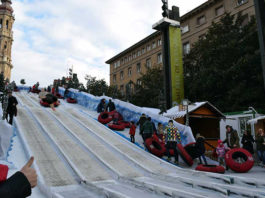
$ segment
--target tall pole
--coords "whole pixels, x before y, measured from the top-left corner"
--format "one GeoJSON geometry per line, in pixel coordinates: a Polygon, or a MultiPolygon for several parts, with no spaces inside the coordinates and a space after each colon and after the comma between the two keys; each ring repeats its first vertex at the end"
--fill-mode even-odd
{"type": "Polygon", "coordinates": [[[261,61],[263,73],[264,87],[265,90],[265,1],[263,0],[254,0],[255,5],[256,17],[258,29],[259,42],[260,46],[261,61]]]}

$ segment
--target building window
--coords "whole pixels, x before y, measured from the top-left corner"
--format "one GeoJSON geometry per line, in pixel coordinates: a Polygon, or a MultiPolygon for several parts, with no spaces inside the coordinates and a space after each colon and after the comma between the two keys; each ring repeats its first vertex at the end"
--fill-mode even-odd
{"type": "Polygon", "coordinates": [[[147,45],[147,51],[150,51],[151,50],[151,46],[149,45],[147,45]]]}
{"type": "Polygon", "coordinates": [[[156,42],[153,42],[152,44],[152,48],[153,50],[156,46],[156,42]]]}
{"type": "Polygon", "coordinates": [[[146,53],[145,52],[145,48],[142,48],[142,54],[146,53]]]}
{"type": "Polygon", "coordinates": [[[136,58],[136,53],[134,51],[133,56],[133,58],[136,58]]]}
{"type": "Polygon", "coordinates": [[[215,9],[215,14],[216,16],[220,16],[220,15],[224,14],[224,6],[223,5],[218,7],[215,9]]]}
{"type": "Polygon", "coordinates": [[[137,72],[140,73],[141,71],[141,64],[139,63],[137,63],[137,72]]]}
{"type": "Polygon", "coordinates": [[[191,43],[187,42],[183,44],[183,51],[184,55],[189,54],[190,50],[190,44],[191,43]]]}
{"type": "Polygon", "coordinates": [[[124,63],[124,59],[122,57],[121,62],[122,65],[124,63]]]}
{"type": "Polygon", "coordinates": [[[8,29],[9,23],[8,19],[6,22],[6,29],[8,29]]]}
{"type": "Polygon", "coordinates": [[[160,38],[157,42],[158,46],[162,45],[162,40],[160,38]]]}
{"type": "Polygon", "coordinates": [[[182,26],[181,29],[182,34],[183,34],[189,31],[189,25],[184,25],[186,26],[182,26]]]}
{"type": "Polygon", "coordinates": [[[206,23],[206,19],[205,15],[198,17],[197,20],[197,25],[201,25],[205,23],[206,23]]]}
{"type": "Polygon", "coordinates": [[[124,72],[122,70],[120,73],[120,80],[123,80],[124,78],[124,72]]]}
{"type": "Polygon", "coordinates": [[[124,94],[124,85],[120,85],[120,91],[123,96],[124,94]]]}
{"type": "Polygon", "coordinates": [[[248,0],[237,0],[237,5],[239,6],[244,4],[248,2],[248,0]]]}
{"type": "Polygon", "coordinates": [[[138,79],[136,83],[138,86],[141,86],[142,83],[141,80],[138,79]]]}
{"type": "Polygon", "coordinates": [[[132,67],[128,68],[128,76],[130,77],[132,74],[132,68],[130,68],[132,67]]]}
{"type": "Polygon", "coordinates": [[[115,62],[114,65],[114,69],[118,68],[117,67],[117,62],[115,62]]]}
{"type": "Polygon", "coordinates": [[[139,50],[138,49],[137,56],[140,56],[141,55],[141,51],[139,50]]]}
{"type": "Polygon", "coordinates": [[[121,60],[117,61],[117,67],[121,66],[120,65],[120,61],[121,60]]]}
{"type": "Polygon", "coordinates": [[[117,74],[113,75],[113,83],[116,83],[116,75],[117,74]]]}
{"type": "Polygon", "coordinates": [[[158,65],[160,63],[162,63],[162,54],[160,53],[158,54],[157,55],[157,61],[158,65]]]}
{"type": "Polygon", "coordinates": [[[146,66],[147,68],[151,68],[151,59],[149,57],[146,61],[146,66]]]}

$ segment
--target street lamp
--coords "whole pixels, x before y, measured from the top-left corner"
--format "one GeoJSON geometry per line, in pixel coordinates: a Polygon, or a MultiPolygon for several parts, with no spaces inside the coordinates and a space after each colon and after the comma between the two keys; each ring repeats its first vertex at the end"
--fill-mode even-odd
{"type": "Polygon", "coordinates": [[[190,102],[188,99],[184,99],[182,100],[182,104],[186,109],[186,126],[189,126],[189,117],[188,106],[190,102]]]}

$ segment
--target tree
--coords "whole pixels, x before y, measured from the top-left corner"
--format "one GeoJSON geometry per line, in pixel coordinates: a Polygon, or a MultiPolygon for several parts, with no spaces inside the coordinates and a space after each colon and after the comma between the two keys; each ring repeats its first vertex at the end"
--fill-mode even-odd
{"type": "Polygon", "coordinates": [[[20,82],[23,86],[24,85],[26,84],[25,79],[21,79],[20,82]]]}
{"type": "Polygon", "coordinates": [[[258,51],[259,47],[258,42],[256,23],[254,17],[246,26],[242,26],[243,18],[240,14],[235,20],[235,17],[228,14],[223,17],[219,23],[213,23],[206,34],[205,39],[201,39],[196,43],[194,45],[189,54],[184,57],[184,69],[185,93],[186,97],[193,101],[209,101],[223,111],[234,111],[243,110],[253,105],[256,108],[265,108],[264,100],[265,96],[263,85],[260,57],[258,51]]]}
{"type": "Polygon", "coordinates": [[[138,79],[140,83],[139,85],[139,83],[135,85],[135,92],[133,96],[132,97],[132,103],[136,105],[141,106],[157,108],[160,106],[161,101],[160,93],[163,88],[164,81],[163,80],[163,74],[162,70],[158,67],[153,67],[155,68],[147,68],[147,70],[146,74],[142,74],[142,76],[138,79]]]}

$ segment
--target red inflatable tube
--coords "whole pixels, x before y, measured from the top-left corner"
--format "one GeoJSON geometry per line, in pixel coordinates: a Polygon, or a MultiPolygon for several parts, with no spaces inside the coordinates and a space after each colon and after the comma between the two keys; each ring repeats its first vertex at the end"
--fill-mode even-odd
{"type": "Polygon", "coordinates": [[[126,129],[127,128],[130,128],[130,122],[126,121],[118,121],[118,124],[124,125],[126,129]]]}
{"type": "Polygon", "coordinates": [[[76,100],[72,98],[67,98],[67,102],[70,103],[74,104],[77,103],[77,100],[76,100]]]}
{"type": "Polygon", "coordinates": [[[125,126],[122,124],[108,124],[108,127],[111,129],[121,131],[125,129],[125,126]]]}
{"type": "Polygon", "coordinates": [[[8,166],[0,164],[0,184],[6,180],[7,178],[8,170],[8,166]]]}
{"type": "MultiPolygon", "coordinates": [[[[46,102],[43,102],[43,100],[40,100],[40,104],[45,107],[50,107],[50,104],[46,102]]],[[[54,101],[54,106],[57,107],[59,105],[55,102],[54,101]]]]}
{"type": "Polygon", "coordinates": [[[236,149],[232,149],[225,154],[225,157],[226,165],[232,170],[239,173],[243,173],[247,172],[252,168],[254,164],[254,160],[252,155],[246,150],[242,148],[234,148],[236,149]]]}
{"type": "Polygon", "coordinates": [[[208,165],[200,164],[202,165],[198,165],[195,170],[200,171],[210,172],[224,174],[225,172],[225,168],[222,166],[212,165],[208,165]]]}
{"type": "Polygon", "coordinates": [[[100,115],[98,117],[98,121],[103,124],[106,124],[112,121],[112,116],[110,116],[108,112],[104,112],[100,113],[100,115]]]}
{"type": "Polygon", "coordinates": [[[165,145],[161,144],[161,142],[160,142],[155,138],[149,138],[145,140],[145,145],[149,152],[157,156],[157,157],[161,157],[165,154],[166,150],[165,145]]]}
{"type": "MultiPolygon", "coordinates": [[[[112,116],[113,116],[114,113],[117,112],[116,110],[109,112],[109,115],[112,116]]],[[[119,114],[119,120],[118,118],[119,121],[123,120],[123,116],[118,112],[119,114]]]]}
{"type": "Polygon", "coordinates": [[[194,165],[193,164],[193,159],[191,157],[184,148],[181,144],[177,144],[177,146],[178,152],[181,157],[186,164],[190,166],[194,165]]]}

